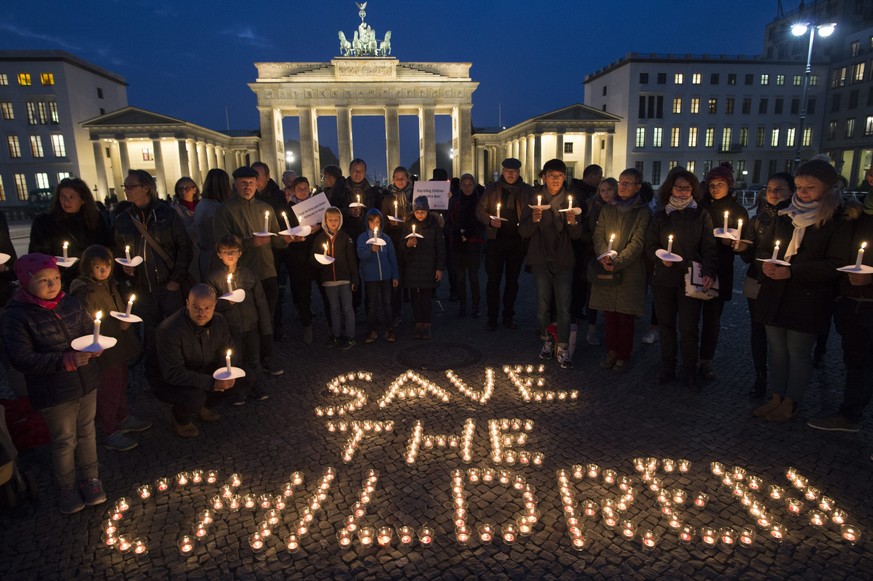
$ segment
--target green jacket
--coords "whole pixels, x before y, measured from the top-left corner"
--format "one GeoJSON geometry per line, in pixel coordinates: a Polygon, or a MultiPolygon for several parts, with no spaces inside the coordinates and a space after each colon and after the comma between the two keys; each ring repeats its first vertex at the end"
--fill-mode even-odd
{"type": "Polygon", "coordinates": [[[253,232],[263,232],[265,212],[269,212],[269,231],[275,233],[281,230],[273,206],[257,199],[245,200],[235,194],[217,209],[214,221],[214,234],[216,243],[226,234],[234,234],[242,240],[243,251],[239,264],[252,270],[260,280],[277,277],[272,249],[283,249],[288,245],[281,236],[270,236],[271,243],[255,248],[253,232]]]}

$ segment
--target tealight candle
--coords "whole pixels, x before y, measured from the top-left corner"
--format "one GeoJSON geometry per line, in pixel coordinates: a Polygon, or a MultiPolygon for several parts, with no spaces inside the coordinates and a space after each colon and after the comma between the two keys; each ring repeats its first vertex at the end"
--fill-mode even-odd
{"type": "Polygon", "coordinates": [[[255,552],[259,552],[263,550],[266,546],[264,538],[260,531],[255,531],[249,538],[249,542],[251,547],[255,552]]]}
{"type": "Polygon", "coordinates": [[[112,536],[116,536],[118,530],[118,526],[115,521],[110,518],[105,520],[102,526],[103,530],[106,535],[112,536]]]}
{"type": "Polygon", "coordinates": [[[148,553],[148,549],[147,544],[145,540],[141,538],[135,538],[132,543],[132,552],[137,556],[143,556],[148,553]]]}
{"type": "Polygon", "coordinates": [[[110,547],[110,548],[116,546],[118,542],[118,537],[113,534],[108,533],[104,532],[101,536],[101,540],[105,546],[110,547]]]}
{"type": "Polygon", "coordinates": [[[822,496],[819,500],[818,505],[819,508],[824,511],[829,511],[833,509],[835,505],[835,501],[830,497],[826,496],[822,496]]]}
{"type": "Polygon", "coordinates": [[[165,477],[157,478],[155,485],[155,489],[160,492],[166,492],[169,488],[169,479],[165,477]]]}
{"type": "Polygon", "coordinates": [[[430,527],[426,526],[421,526],[418,531],[418,538],[421,544],[425,545],[429,545],[433,540],[433,531],[430,527]]]}
{"type": "Polygon", "coordinates": [[[602,472],[602,477],[604,484],[611,485],[615,484],[617,477],[617,471],[610,469],[604,469],[602,472]]]}
{"type": "Polygon", "coordinates": [[[576,535],[571,536],[572,544],[574,550],[580,551],[586,548],[587,542],[587,537],[580,530],[576,535]]]}
{"type": "Polygon", "coordinates": [[[501,532],[504,543],[511,544],[516,540],[518,533],[518,529],[515,523],[509,522],[501,526],[501,532]]]}
{"type": "Polygon", "coordinates": [[[770,498],[775,500],[779,500],[783,498],[785,493],[785,489],[777,485],[769,485],[769,494],[770,498]]]}
{"type": "Polygon", "coordinates": [[[384,547],[390,545],[392,540],[393,533],[393,529],[389,527],[385,526],[380,528],[377,533],[377,541],[379,545],[384,547]]]}
{"type": "Polygon", "coordinates": [[[715,529],[705,526],[701,528],[700,533],[701,541],[707,546],[711,547],[716,545],[718,541],[718,535],[715,529]]]}
{"type": "Polygon", "coordinates": [[[694,539],[695,529],[690,525],[683,525],[679,531],[679,540],[683,543],[689,543],[694,539]]]}
{"type": "Polygon", "coordinates": [[[591,463],[591,464],[586,465],[586,473],[588,477],[592,479],[596,479],[599,475],[600,471],[600,467],[596,464],[591,463]]]}
{"type": "Polygon", "coordinates": [[[705,493],[701,492],[695,495],[693,503],[695,507],[700,509],[705,508],[707,504],[709,499],[709,495],[705,493]]]}
{"type": "Polygon", "coordinates": [[[721,476],[725,473],[725,466],[720,462],[712,462],[710,466],[711,471],[712,475],[721,476]]]}
{"type": "Polygon", "coordinates": [[[351,531],[346,528],[341,528],[337,533],[337,539],[341,548],[348,548],[352,545],[352,540],[351,531]]]}
{"type": "Polygon", "coordinates": [[[818,499],[819,493],[819,489],[812,487],[807,487],[804,493],[804,497],[808,500],[813,501],[818,499]]]}
{"type": "Polygon", "coordinates": [[[205,537],[208,532],[207,526],[201,522],[196,525],[193,530],[193,535],[197,538],[201,538],[205,537]]]}
{"type": "Polygon", "coordinates": [[[739,541],[741,546],[746,547],[751,546],[754,542],[756,535],[756,531],[751,527],[747,526],[742,528],[739,534],[739,541]]]}
{"type": "Polygon", "coordinates": [[[137,487],[137,493],[140,498],[144,500],[152,496],[152,488],[150,484],[145,484],[137,487]]]}
{"type": "Polygon", "coordinates": [[[848,516],[846,512],[840,509],[834,509],[831,515],[831,519],[834,524],[844,524],[847,520],[848,516]]]}
{"type": "Polygon", "coordinates": [[[680,459],[678,462],[678,469],[680,473],[687,473],[690,469],[691,465],[691,461],[686,459],[680,459]]]}
{"type": "Polygon", "coordinates": [[[854,545],[860,539],[861,535],[861,530],[859,526],[854,524],[848,523],[843,523],[840,528],[842,538],[854,545]]]}
{"type": "Polygon", "coordinates": [[[825,525],[827,520],[827,516],[823,512],[816,510],[810,510],[808,513],[808,521],[811,525],[820,527],[825,525]]]}
{"type": "Polygon", "coordinates": [[[181,555],[188,555],[193,551],[194,547],[194,537],[188,535],[184,535],[179,538],[177,545],[181,555]]]}
{"type": "Polygon", "coordinates": [[[494,536],[494,532],[495,528],[493,524],[487,522],[483,522],[478,524],[477,528],[479,539],[482,543],[491,543],[494,536]]]}
{"type": "Polygon", "coordinates": [[[293,553],[299,550],[300,546],[299,542],[299,538],[295,533],[290,533],[286,539],[286,544],[285,542],[286,547],[289,552],[293,553]]]}
{"type": "Polygon", "coordinates": [[[644,550],[650,550],[655,548],[658,542],[659,538],[658,534],[652,530],[647,529],[640,532],[640,541],[642,545],[644,550]]]}
{"type": "Polygon", "coordinates": [[[721,542],[724,546],[731,547],[735,545],[737,541],[738,537],[738,533],[732,528],[727,527],[719,530],[719,537],[721,542]]]}
{"type": "Polygon", "coordinates": [[[631,540],[636,536],[637,526],[633,521],[628,520],[621,522],[621,532],[622,536],[629,540],[631,540]]]}
{"type": "Polygon", "coordinates": [[[782,524],[778,523],[772,523],[770,530],[770,536],[777,541],[781,541],[784,537],[786,533],[786,529],[782,524]]]}
{"type": "Polygon", "coordinates": [[[798,499],[794,498],[786,498],[786,506],[789,512],[792,516],[796,516],[800,515],[803,509],[803,502],[798,499]]]}
{"type": "Polygon", "coordinates": [[[177,487],[183,487],[187,485],[189,481],[188,473],[183,471],[178,473],[175,478],[175,483],[177,487]]]}
{"type": "Polygon", "coordinates": [[[213,470],[209,470],[206,475],[206,479],[207,483],[212,484],[214,484],[217,480],[218,476],[218,472],[213,470]]]}

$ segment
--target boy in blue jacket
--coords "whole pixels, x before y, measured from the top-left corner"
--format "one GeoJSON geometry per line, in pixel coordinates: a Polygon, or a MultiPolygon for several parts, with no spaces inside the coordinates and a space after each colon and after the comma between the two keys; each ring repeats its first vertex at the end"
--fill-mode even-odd
{"type": "Polygon", "coordinates": [[[364,342],[368,344],[377,341],[378,335],[376,330],[378,302],[381,298],[383,319],[385,326],[385,340],[392,343],[397,339],[393,328],[392,289],[399,285],[399,268],[395,249],[391,238],[385,235],[382,222],[383,216],[379,209],[373,208],[366,214],[367,230],[357,238],[357,252],[360,263],[361,274],[364,281],[367,305],[367,317],[369,330],[364,342]],[[384,245],[367,243],[371,238],[383,241],[384,245]]]}

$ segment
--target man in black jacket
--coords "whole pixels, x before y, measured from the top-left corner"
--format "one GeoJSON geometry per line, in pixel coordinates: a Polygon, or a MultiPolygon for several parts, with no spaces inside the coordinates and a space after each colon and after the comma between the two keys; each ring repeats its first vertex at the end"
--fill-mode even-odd
{"type": "MultiPolygon", "coordinates": [[[[204,284],[198,284],[191,289],[184,308],[167,318],[157,329],[158,348],[157,360],[152,363],[160,368],[161,381],[154,388],[155,395],[161,400],[173,405],[173,430],[179,437],[192,438],[199,436],[199,431],[192,421],[195,416],[206,422],[217,421],[221,416],[212,410],[237,383],[235,379],[219,380],[213,378],[212,373],[226,364],[225,356],[233,349],[231,334],[227,322],[221,315],[214,312],[217,300],[214,288],[204,284]]],[[[248,387],[243,383],[251,381],[252,374],[247,371],[247,376],[239,380],[240,387],[248,387]]]]}

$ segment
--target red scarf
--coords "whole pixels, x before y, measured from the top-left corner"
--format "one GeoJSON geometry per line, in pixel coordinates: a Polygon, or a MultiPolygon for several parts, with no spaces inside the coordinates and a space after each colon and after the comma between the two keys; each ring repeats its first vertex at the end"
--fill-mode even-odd
{"type": "Polygon", "coordinates": [[[22,287],[17,289],[13,298],[23,303],[30,304],[49,310],[54,310],[61,300],[64,298],[65,294],[62,290],[58,294],[54,299],[48,300],[41,299],[28,292],[22,287]]]}

